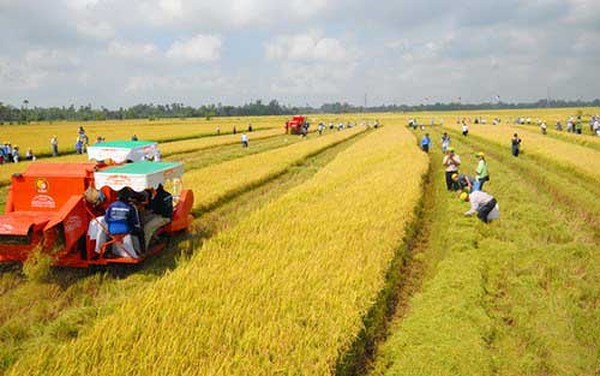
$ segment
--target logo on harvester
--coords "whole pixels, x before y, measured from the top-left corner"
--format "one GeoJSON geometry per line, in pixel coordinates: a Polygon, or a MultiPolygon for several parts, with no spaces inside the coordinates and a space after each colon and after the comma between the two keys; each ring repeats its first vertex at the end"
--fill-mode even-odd
{"type": "Polygon", "coordinates": [[[37,178],[35,182],[36,191],[39,193],[47,193],[49,190],[49,184],[47,180],[43,178],[37,178]]]}

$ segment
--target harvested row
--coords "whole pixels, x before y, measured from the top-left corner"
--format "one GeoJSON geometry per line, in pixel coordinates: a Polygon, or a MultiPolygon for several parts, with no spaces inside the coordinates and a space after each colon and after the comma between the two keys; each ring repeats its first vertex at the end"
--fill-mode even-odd
{"type": "Polygon", "coordinates": [[[186,173],[185,178],[186,186],[193,187],[195,198],[195,208],[206,211],[221,202],[225,201],[232,195],[277,176],[309,156],[343,141],[364,131],[364,129],[354,128],[353,129],[304,140],[301,144],[295,144],[285,147],[213,165],[186,173]]]}
{"type": "MultiPolygon", "coordinates": [[[[600,291],[600,256],[596,251],[599,242],[586,229],[585,219],[566,209],[567,205],[557,204],[550,193],[533,182],[529,176],[523,175],[493,158],[488,159],[494,177],[485,188],[498,199],[501,210],[501,219],[488,226],[475,219],[461,216],[468,208],[467,204],[458,201],[455,194],[446,192],[441,172],[434,177],[440,204],[434,214],[437,218],[432,225],[429,251],[427,255],[433,273],[412,300],[408,315],[395,323],[391,336],[382,348],[373,373],[378,375],[535,374],[593,374],[598,368],[597,352],[600,347],[600,313],[597,302],[600,291]]],[[[455,145],[464,158],[465,172],[477,164],[466,156],[475,151],[458,139],[455,145]]],[[[435,166],[441,171],[441,153],[433,154],[435,166]]]]}
{"type": "Polygon", "coordinates": [[[590,232],[596,239],[600,241],[600,202],[596,199],[600,193],[600,187],[595,179],[589,179],[574,169],[562,168],[552,160],[539,160],[528,154],[515,158],[503,148],[491,141],[478,137],[471,137],[467,139],[461,139],[461,143],[481,150],[485,150],[488,155],[503,165],[508,166],[521,176],[526,176],[529,182],[552,196],[555,204],[561,204],[564,211],[567,211],[587,222],[584,230],[590,232]]]}
{"type": "Polygon", "coordinates": [[[123,374],[127,373],[176,374],[258,374],[287,373],[323,374],[331,371],[339,354],[346,350],[362,326],[361,316],[365,314],[383,286],[385,273],[396,251],[420,194],[419,184],[427,166],[426,157],[416,149],[413,137],[400,127],[387,127],[358,141],[308,181],[262,209],[255,212],[237,226],[208,241],[201,252],[196,254],[189,264],[165,277],[149,289],[132,298],[111,316],[99,323],[86,335],[65,346],[29,354],[10,370],[14,375],[23,372],[69,374],[123,374]]]}
{"type": "MultiPolygon", "coordinates": [[[[600,151],[554,139],[540,134],[528,133],[526,137],[522,137],[523,141],[522,148],[525,154],[534,156],[558,165],[564,168],[577,170],[591,179],[600,179],[600,151]]],[[[510,152],[511,138],[515,132],[513,128],[484,126],[480,127],[473,127],[469,133],[469,137],[478,136],[484,139],[506,147],[507,152],[510,152]]]]}

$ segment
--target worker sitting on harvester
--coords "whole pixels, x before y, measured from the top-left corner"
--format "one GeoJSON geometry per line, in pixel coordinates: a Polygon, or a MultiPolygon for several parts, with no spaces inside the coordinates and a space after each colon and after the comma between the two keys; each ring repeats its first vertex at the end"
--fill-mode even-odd
{"type": "Polygon", "coordinates": [[[495,198],[486,192],[480,191],[474,191],[469,194],[463,192],[460,197],[464,201],[468,201],[472,207],[465,214],[465,216],[470,216],[476,213],[478,218],[485,223],[488,223],[492,220],[499,218],[499,207],[495,198]]]}
{"type": "Polygon", "coordinates": [[[145,249],[149,249],[150,242],[155,232],[160,228],[171,222],[173,214],[173,198],[171,194],[165,190],[162,184],[159,184],[157,188],[151,190],[151,197],[147,207],[146,215],[144,219],[144,227],[145,249]]]}
{"type": "Polygon", "coordinates": [[[143,232],[141,229],[141,223],[137,209],[129,203],[130,190],[125,188],[118,192],[118,199],[107,208],[105,216],[105,220],[108,226],[109,235],[126,235],[123,239],[123,246],[120,245],[113,247],[113,252],[119,256],[124,257],[129,257],[138,258],[138,254],[142,251],[139,244],[143,244],[143,232]]]}

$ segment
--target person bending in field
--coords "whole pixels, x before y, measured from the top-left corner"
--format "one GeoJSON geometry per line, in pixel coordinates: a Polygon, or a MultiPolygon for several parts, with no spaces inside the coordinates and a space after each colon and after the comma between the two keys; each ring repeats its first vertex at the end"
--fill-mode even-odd
{"type": "Polygon", "coordinates": [[[463,214],[466,216],[471,216],[476,213],[478,218],[483,222],[486,223],[499,218],[500,210],[499,206],[495,198],[486,192],[480,191],[474,191],[469,194],[463,192],[460,197],[462,200],[470,203],[471,207],[468,211],[463,214]]]}
{"type": "Polygon", "coordinates": [[[450,190],[457,191],[458,187],[452,179],[452,175],[458,172],[459,167],[461,163],[459,156],[454,153],[454,148],[450,147],[447,150],[446,154],[443,159],[443,164],[445,168],[445,175],[447,188],[450,192],[450,190]]]}
{"type": "Polygon", "coordinates": [[[475,190],[479,190],[479,184],[474,177],[468,176],[463,174],[453,173],[452,178],[453,182],[457,185],[459,190],[462,192],[470,193],[475,190]]]}

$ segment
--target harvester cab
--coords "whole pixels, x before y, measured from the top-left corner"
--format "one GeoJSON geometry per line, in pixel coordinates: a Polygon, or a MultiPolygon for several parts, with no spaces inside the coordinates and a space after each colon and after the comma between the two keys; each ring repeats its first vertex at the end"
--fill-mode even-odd
{"type": "Polygon", "coordinates": [[[193,220],[190,214],[193,203],[192,191],[181,189],[182,164],[177,162],[151,162],[146,160],[155,158],[158,152],[157,143],[140,141],[118,141],[98,144],[89,147],[88,156],[94,162],[72,163],[55,163],[33,162],[24,173],[13,175],[9,190],[4,214],[0,216],[0,262],[24,262],[36,248],[52,256],[57,266],[83,267],[116,263],[139,263],[148,256],[162,250],[169,235],[187,229],[193,220]],[[155,232],[163,235],[144,254],[133,257],[120,257],[112,251],[123,238],[111,237],[106,228],[101,226],[104,209],[117,199],[117,191],[125,188],[138,192],[157,188],[159,184],[171,190],[174,199],[172,218],[155,232]],[[99,233],[106,233],[106,244],[98,244],[99,233]],[[119,164],[126,161],[131,163],[119,164]]]}
{"type": "Polygon", "coordinates": [[[296,115],[290,120],[285,123],[286,133],[294,134],[298,135],[302,134],[307,123],[307,120],[305,116],[300,115],[296,115]]]}

